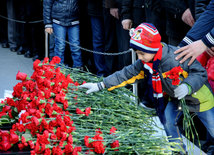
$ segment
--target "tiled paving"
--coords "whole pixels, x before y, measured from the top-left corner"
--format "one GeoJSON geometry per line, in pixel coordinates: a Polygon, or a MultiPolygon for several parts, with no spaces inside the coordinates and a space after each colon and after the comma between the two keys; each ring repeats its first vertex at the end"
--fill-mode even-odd
{"type": "Polygon", "coordinates": [[[17,55],[16,52],[12,52],[8,49],[10,48],[2,48],[0,45],[0,99],[6,97],[4,96],[8,96],[13,89],[13,85],[14,87],[19,81],[16,80],[16,75],[18,72],[18,71],[26,73],[30,76],[32,75],[33,71],[33,63],[32,58],[25,58],[24,55],[17,55]]]}

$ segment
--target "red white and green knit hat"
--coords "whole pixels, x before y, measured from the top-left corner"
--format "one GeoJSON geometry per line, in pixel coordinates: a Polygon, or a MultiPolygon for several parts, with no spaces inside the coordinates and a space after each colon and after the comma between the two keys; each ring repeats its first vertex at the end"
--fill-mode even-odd
{"type": "Polygon", "coordinates": [[[157,53],[157,52],[161,46],[161,37],[158,31],[154,25],[149,23],[142,23],[135,29],[130,32],[131,37],[130,42],[130,47],[134,48],[141,51],[148,53],[152,53],[153,54],[157,53]]]}

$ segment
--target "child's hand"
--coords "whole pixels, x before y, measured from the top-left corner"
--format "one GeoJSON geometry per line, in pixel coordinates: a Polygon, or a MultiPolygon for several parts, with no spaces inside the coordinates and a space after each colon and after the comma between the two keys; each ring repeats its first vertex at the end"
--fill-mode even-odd
{"type": "Polygon", "coordinates": [[[81,88],[86,88],[89,90],[86,91],[86,95],[87,94],[99,91],[105,88],[104,83],[102,82],[98,83],[86,83],[82,85],[78,86],[81,88]]]}
{"type": "Polygon", "coordinates": [[[174,91],[175,97],[179,99],[179,100],[183,98],[187,95],[188,95],[189,91],[188,86],[186,84],[182,84],[178,86],[174,91]]]}

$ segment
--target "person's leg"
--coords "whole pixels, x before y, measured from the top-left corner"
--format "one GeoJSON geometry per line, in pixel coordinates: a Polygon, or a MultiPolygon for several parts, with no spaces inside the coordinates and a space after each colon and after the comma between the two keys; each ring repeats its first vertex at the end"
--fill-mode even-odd
{"type": "Polygon", "coordinates": [[[185,149],[185,147],[182,141],[181,133],[180,132],[179,128],[177,124],[179,119],[183,113],[183,112],[178,110],[177,105],[176,103],[172,102],[168,102],[167,106],[164,113],[166,120],[164,124],[163,125],[166,132],[167,136],[170,136],[169,141],[171,142],[175,142],[181,144],[178,147],[178,148],[183,149],[185,149]]]}
{"type": "Polygon", "coordinates": [[[197,114],[198,118],[199,118],[206,128],[208,132],[209,136],[209,139],[206,140],[208,140],[209,146],[207,146],[207,150],[206,150],[208,155],[210,155],[214,154],[214,141],[213,143],[214,137],[214,122],[213,124],[214,118],[214,108],[211,109],[204,112],[198,112],[197,114]]]}
{"type": "Polygon", "coordinates": [[[198,112],[197,115],[198,117],[204,125],[212,138],[214,138],[214,122],[213,124],[214,118],[214,108],[211,109],[203,112],[198,112]]]}
{"type": "MultiPolygon", "coordinates": [[[[108,53],[116,53],[118,51],[117,48],[116,31],[116,20],[110,13],[110,12],[109,8],[103,8],[104,24],[105,48],[105,52],[108,53]]],[[[117,63],[117,56],[110,55],[106,55],[105,58],[106,75],[105,76],[111,75],[113,73],[117,70],[117,68],[115,64],[116,61],[117,63]]]]}
{"type": "Polygon", "coordinates": [[[78,68],[83,66],[82,62],[81,51],[79,47],[80,46],[79,31],[79,26],[78,24],[73,26],[68,27],[68,38],[69,42],[73,45],[70,45],[72,60],[73,58],[73,66],[74,68],[78,68]]]}
{"type": "MultiPolygon", "coordinates": [[[[120,20],[117,20],[116,23],[116,28],[117,38],[118,48],[118,52],[122,52],[127,51],[130,47],[129,48],[130,43],[129,42],[130,40],[129,31],[123,29],[122,25],[120,20]]],[[[128,53],[120,55],[118,55],[118,70],[120,70],[124,67],[130,65],[132,63],[132,59],[131,52],[128,53]]]]}
{"type": "MultiPolygon", "coordinates": [[[[92,30],[93,50],[99,52],[104,52],[104,26],[103,19],[104,18],[100,17],[91,16],[91,24],[92,30]]],[[[97,75],[100,76],[104,76],[105,74],[105,62],[104,55],[98,54],[93,54],[94,58],[95,65],[97,70],[97,75]]]]}
{"type": "MultiPolygon", "coordinates": [[[[16,22],[8,20],[8,43],[10,47],[11,51],[15,52],[17,49],[16,32],[17,34],[16,30],[17,28],[16,26],[16,22]]],[[[8,18],[13,19],[15,19],[15,10],[14,1],[12,0],[7,0],[7,10],[8,18]]]]}
{"type": "Polygon", "coordinates": [[[54,52],[55,56],[57,56],[61,58],[61,63],[64,63],[64,58],[65,44],[66,36],[67,28],[65,27],[54,23],[53,26],[53,31],[55,35],[55,45],[54,52]]]}

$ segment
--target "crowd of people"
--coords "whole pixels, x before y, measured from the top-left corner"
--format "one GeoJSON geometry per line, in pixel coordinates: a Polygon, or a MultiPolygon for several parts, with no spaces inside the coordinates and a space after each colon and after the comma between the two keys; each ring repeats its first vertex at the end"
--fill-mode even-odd
{"type": "MultiPolygon", "coordinates": [[[[132,30],[142,23],[152,23],[157,29],[161,37],[161,41],[168,44],[179,48],[174,53],[179,55],[174,59],[182,64],[187,62],[190,67],[196,58],[207,71],[209,83],[214,91],[214,0],[115,0],[80,0],[45,0],[21,0],[17,1],[11,0],[1,0],[0,9],[0,41],[3,48],[10,48],[10,52],[15,52],[19,55],[24,54],[26,58],[40,59],[44,59],[45,32],[48,32],[49,46],[49,55],[50,59],[54,56],[59,56],[64,64],[74,68],[78,68],[82,70],[88,70],[100,77],[106,77],[132,63],[131,52],[127,52],[130,48],[130,35],[133,35],[132,30]],[[90,49],[93,53],[92,54],[82,48],[90,49]],[[108,55],[102,54],[107,52],[108,55]]],[[[151,100],[145,94],[146,86],[145,82],[140,82],[138,89],[140,90],[138,96],[144,104],[148,104],[151,100]]]]}
{"type": "Polygon", "coordinates": [[[0,2],[0,13],[1,17],[0,22],[1,27],[0,30],[0,40],[3,48],[10,48],[11,53],[12,52],[16,52],[19,56],[23,54],[26,58],[33,58],[33,60],[39,58],[41,52],[44,51],[43,45],[44,43],[43,27],[42,18],[42,2],[40,1],[34,0],[30,1],[26,0],[17,1],[11,0],[4,0],[0,2]]]}

